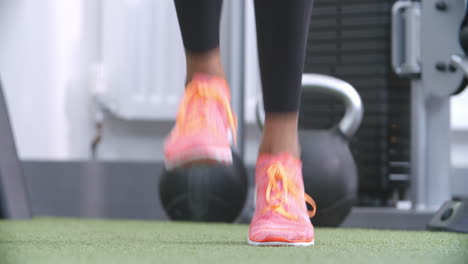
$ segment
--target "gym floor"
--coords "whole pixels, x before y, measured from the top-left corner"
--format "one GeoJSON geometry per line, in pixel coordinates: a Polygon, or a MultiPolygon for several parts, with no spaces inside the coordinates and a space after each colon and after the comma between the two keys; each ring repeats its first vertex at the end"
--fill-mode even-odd
{"type": "Polygon", "coordinates": [[[149,221],[93,220],[54,218],[37,218],[32,220],[16,221],[0,220],[0,264],[13,263],[185,263],[307,263],[464,263],[468,263],[468,234],[421,231],[391,231],[385,230],[316,228],[316,246],[302,248],[284,247],[253,247],[246,244],[248,225],[149,221]]]}

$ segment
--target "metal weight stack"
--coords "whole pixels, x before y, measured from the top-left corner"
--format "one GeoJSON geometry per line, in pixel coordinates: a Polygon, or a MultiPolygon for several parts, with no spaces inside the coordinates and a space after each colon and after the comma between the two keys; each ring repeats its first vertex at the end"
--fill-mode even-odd
{"type": "MultiPolygon", "coordinates": [[[[363,100],[365,113],[361,128],[351,141],[351,149],[358,165],[360,206],[383,206],[392,205],[392,201],[406,199],[409,182],[410,110],[410,82],[396,77],[391,67],[391,9],[394,1],[388,0],[316,0],[311,21],[304,72],[330,75],[345,80],[355,87],[363,100]]],[[[338,100],[328,96],[304,91],[302,98],[302,104],[300,118],[300,128],[327,128],[335,124],[342,116],[344,108],[338,100]]]]}

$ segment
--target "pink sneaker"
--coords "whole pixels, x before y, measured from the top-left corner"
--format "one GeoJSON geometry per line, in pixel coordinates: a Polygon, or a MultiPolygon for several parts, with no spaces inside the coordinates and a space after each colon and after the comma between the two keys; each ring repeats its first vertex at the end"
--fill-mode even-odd
{"type": "Polygon", "coordinates": [[[315,215],[316,205],[312,198],[304,193],[304,189],[301,169],[302,165],[301,161],[293,157],[287,153],[282,153],[277,155],[263,154],[258,158],[256,170],[256,209],[250,226],[249,233],[248,244],[256,246],[309,246],[314,244],[314,228],[309,219],[315,215]],[[307,212],[306,201],[313,206],[313,211],[307,212]]]}
{"type": "Polygon", "coordinates": [[[223,79],[199,73],[195,75],[186,88],[185,94],[180,105],[175,125],[165,142],[165,147],[164,151],[166,168],[169,169],[186,165],[199,161],[218,162],[232,164],[231,139],[235,142],[236,123],[236,119],[230,107],[230,97],[229,88],[227,82],[223,79]]]}

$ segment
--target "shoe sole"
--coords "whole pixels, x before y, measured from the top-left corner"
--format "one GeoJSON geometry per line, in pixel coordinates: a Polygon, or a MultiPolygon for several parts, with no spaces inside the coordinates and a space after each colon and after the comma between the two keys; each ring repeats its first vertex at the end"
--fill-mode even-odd
{"type": "Polygon", "coordinates": [[[310,242],[279,242],[274,241],[270,242],[258,242],[250,240],[250,238],[248,238],[248,244],[254,246],[288,246],[303,247],[310,246],[314,245],[314,240],[313,240],[310,242]]]}
{"type": "Polygon", "coordinates": [[[190,149],[177,153],[180,155],[175,155],[169,160],[165,160],[165,166],[167,170],[170,170],[178,167],[182,167],[197,163],[220,163],[224,164],[229,165],[233,163],[232,153],[230,147],[208,147],[204,146],[202,147],[191,147],[190,149]]]}

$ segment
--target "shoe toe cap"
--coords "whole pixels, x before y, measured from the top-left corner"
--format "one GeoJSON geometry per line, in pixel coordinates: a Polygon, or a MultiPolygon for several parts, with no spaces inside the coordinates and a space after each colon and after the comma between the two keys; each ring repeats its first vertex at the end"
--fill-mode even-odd
{"type": "Polygon", "coordinates": [[[314,230],[311,224],[299,223],[295,224],[283,225],[279,225],[271,223],[260,223],[257,225],[252,225],[249,231],[249,236],[250,240],[258,242],[287,242],[291,243],[298,242],[309,242],[313,240],[314,236],[314,230]]]}

